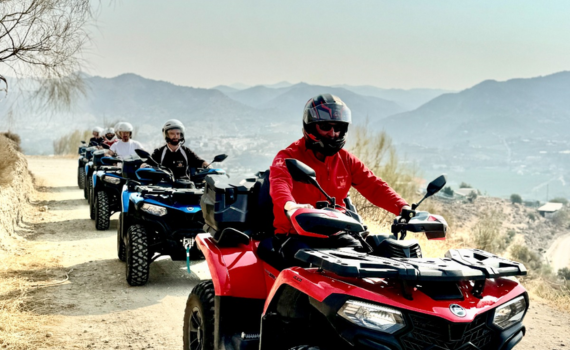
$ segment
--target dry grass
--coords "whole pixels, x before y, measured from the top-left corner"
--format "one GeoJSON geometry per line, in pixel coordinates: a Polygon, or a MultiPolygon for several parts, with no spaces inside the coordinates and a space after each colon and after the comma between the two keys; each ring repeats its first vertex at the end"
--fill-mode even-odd
{"type": "Polygon", "coordinates": [[[42,310],[46,310],[49,306],[48,302],[41,299],[36,292],[40,288],[44,288],[65,278],[65,272],[48,251],[42,251],[35,245],[25,242],[19,251],[2,253],[0,269],[0,348],[19,350],[53,346],[57,347],[56,340],[47,332],[45,327],[54,321],[54,316],[42,315],[42,310]]]}
{"type": "Polygon", "coordinates": [[[91,137],[91,133],[89,130],[85,131],[76,130],[63,136],[58,139],[53,141],[53,147],[55,155],[73,155],[77,154],[78,148],[83,140],[84,141],[88,142],[91,137]]]}
{"type": "MultiPolygon", "coordinates": [[[[455,201],[451,206],[429,198],[419,209],[443,216],[449,222],[446,241],[428,241],[423,234],[408,233],[407,239],[417,239],[422,247],[423,256],[431,258],[443,257],[449,249],[478,248],[521,262],[528,268],[530,274],[521,281],[532,295],[543,299],[556,308],[570,312],[570,283],[558,280],[547,267],[542,264],[539,256],[522,243],[512,241],[513,237],[506,232],[502,226],[505,216],[499,208],[492,208],[477,213],[477,222],[469,229],[462,229],[461,221],[456,228],[453,210],[447,208],[463,204],[455,201]]],[[[409,203],[416,202],[421,196],[418,191],[417,170],[411,166],[402,166],[389,137],[385,133],[371,134],[366,127],[356,127],[351,136],[355,141],[350,150],[370,168],[374,173],[385,181],[409,203]]],[[[389,234],[393,215],[372,205],[359,193],[352,189],[351,197],[360,214],[369,227],[371,234],[389,234]]],[[[566,227],[570,221],[568,212],[559,215],[555,224],[566,227]]]]}

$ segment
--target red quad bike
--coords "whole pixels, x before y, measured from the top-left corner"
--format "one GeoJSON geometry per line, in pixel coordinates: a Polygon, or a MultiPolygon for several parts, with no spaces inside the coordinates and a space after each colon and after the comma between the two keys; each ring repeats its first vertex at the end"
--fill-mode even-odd
{"type": "MultiPolygon", "coordinates": [[[[276,237],[260,238],[260,228],[248,229],[264,218],[258,215],[267,209],[267,203],[250,203],[262,200],[268,186],[267,179],[247,179],[238,185],[220,182],[210,176],[202,203],[208,233],[199,235],[197,242],[207,261],[212,279],[199,283],[189,295],[184,316],[184,349],[234,349],[371,349],[394,350],[512,350],[526,333],[522,322],[529,305],[527,292],[513,276],[526,275],[525,266],[477,249],[448,250],[444,258],[423,258],[417,240],[403,240],[407,232],[425,232],[428,239],[445,239],[447,224],[442,217],[415,210],[422,201],[395,219],[390,236],[369,235],[363,240],[366,229],[348,200],[343,208],[321,190],[328,201],[316,204],[321,209],[298,209],[290,218],[299,236],[329,240],[342,233],[348,233],[366,244],[361,252],[353,248],[319,249],[300,248],[292,257],[284,256],[276,237]]],[[[319,186],[313,170],[297,160],[287,159],[286,164],[294,180],[319,186]]],[[[441,176],[428,185],[426,199],[445,186],[445,177],[441,176]]]]}

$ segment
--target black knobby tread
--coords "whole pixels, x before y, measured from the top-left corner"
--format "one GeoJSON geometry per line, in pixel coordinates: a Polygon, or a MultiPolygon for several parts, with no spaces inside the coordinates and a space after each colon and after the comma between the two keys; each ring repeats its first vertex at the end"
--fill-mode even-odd
{"type": "Polygon", "coordinates": [[[90,177],[89,184],[89,194],[88,199],[90,210],[90,217],[93,221],[95,218],[95,197],[93,187],[93,183],[91,178],[90,177]]]}
{"type": "Polygon", "coordinates": [[[120,261],[125,262],[126,260],[126,249],[123,236],[121,230],[123,222],[123,213],[119,213],[119,218],[117,232],[117,251],[118,257],[120,261]]]}
{"type": "Polygon", "coordinates": [[[79,189],[84,189],[85,187],[85,170],[83,167],[79,167],[78,170],[78,183],[79,189]]]}
{"type": "Polygon", "coordinates": [[[95,206],[95,225],[97,230],[107,230],[110,225],[110,208],[108,194],[104,191],[98,191],[96,195],[95,206]]]}
{"type": "Polygon", "coordinates": [[[296,346],[292,348],[288,349],[291,350],[320,350],[320,348],[316,346],[302,345],[300,346],[296,346]]]}
{"type": "Polygon", "coordinates": [[[148,240],[144,226],[136,224],[129,227],[127,234],[127,250],[126,279],[130,286],[141,286],[147,283],[149,275],[149,267],[150,263],[148,253],[148,240]]]}
{"type": "Polygon", "coordinates": [[[206,280],[201,282],[194,287],[188,298],[185,310],[183,330],[183,336],[184,350],[191,350],[189,336],[190,320],[194,307],[198,307],[201,313],[204,331],[204,340],[200,350],[214,350],[215,311],[215,291],[213,283],[211,280],[206,280]]]}
{"type": "Polygon", "coordinates": [[[89,203],[88,196],[89,198],[88,193],[88,181],[86,175],[85,178],[85,184],[83,189],[84,195],[84,197],[89,203]]]}

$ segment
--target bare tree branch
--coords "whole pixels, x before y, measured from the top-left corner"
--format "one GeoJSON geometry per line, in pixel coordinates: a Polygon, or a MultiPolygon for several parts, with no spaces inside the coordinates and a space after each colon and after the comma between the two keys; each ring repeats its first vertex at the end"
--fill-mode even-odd
{"type": "Polygon", "coordinates": [[[83,48],[89,39],[84,27],[93,19],[90,0],[0,0],[0,67],[9,67],[15,73],[17,78],[31,78],[37,80],[39,88],[35,96],[40,100],[55,107],[69,106],[75,95],[85,92],[79,74],[82,64],[80,56],[83,48]]]}

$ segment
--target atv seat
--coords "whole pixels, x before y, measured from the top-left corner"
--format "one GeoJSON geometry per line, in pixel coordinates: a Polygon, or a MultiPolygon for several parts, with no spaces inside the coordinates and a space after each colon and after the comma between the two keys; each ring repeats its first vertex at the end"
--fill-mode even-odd
{"type": "Polygon", "coordinates": [[[213,238],[218,245],[222,247],[234,247],[240,244],[244,244],[245,245],[249,244],[250,238],[248,235],[240,231],[230,227],[229,227],[222,230],[220,234],[215,238],[213,238]]]}

